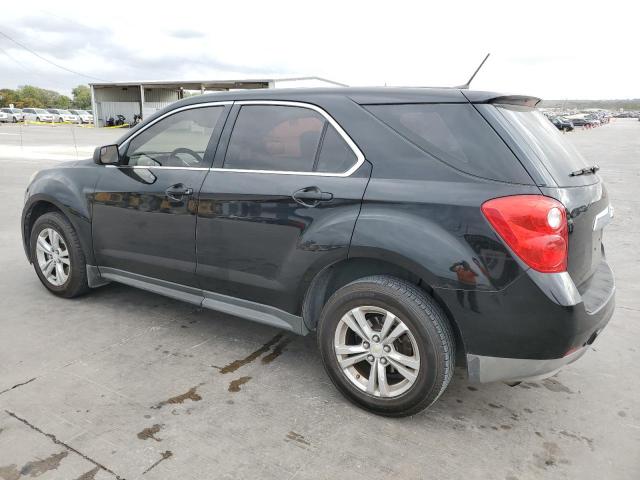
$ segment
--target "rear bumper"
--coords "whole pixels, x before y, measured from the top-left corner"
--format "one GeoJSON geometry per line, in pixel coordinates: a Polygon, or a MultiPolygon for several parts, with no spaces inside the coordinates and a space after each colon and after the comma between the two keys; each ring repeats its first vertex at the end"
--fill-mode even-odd
{"type": "Polygon", "coordinates": [[[564,357],[555,359],[526,359],[493,357],[470,354],[466,355],[469,381],[477,383],[485,383],[497,381],[511,381],[538,380],[552,376],[563,367],[575,361],[584,355],[589,347],[585,346],[564,357]]]}
{"type": "Polygon", "coordinates": [[[604,258],[589,281],[577,288],[566,274],[537,274],[529,272],[505,289],[495,292],[476,292],[471,302],[468,293],[456,296],[455,292],[436,289],[434,293],[439,295],[456,321],[465,350],[469,379],[476,382],[516,381],[553,375],[557,370],[581,357],[608,323],[615,309],[615,285],[613,273],[604,258]]]}

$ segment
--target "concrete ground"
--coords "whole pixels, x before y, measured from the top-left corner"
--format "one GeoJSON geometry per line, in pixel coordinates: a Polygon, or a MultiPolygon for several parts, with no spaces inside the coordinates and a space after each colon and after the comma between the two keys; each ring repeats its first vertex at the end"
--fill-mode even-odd
{"type": "Polygon", "coordinates": [[[567,134],[591,162],[600,163],[617,215],[605,233],[606,251],[617,276],[617,310],[609,326],[583,358],[548,380],[511,387],[500,383],[470,386],[460,370],[442,398],[429,410],[408,419],[380,418],[356,408],[340,396],[323,371],[313,335],[298,337],[114,283],[75,300],[58,299],[45,290],[24,257],[19,231],[24,189],[31,173],[57,162],[41,159],[50,147],[62,157],[75,158],[71,130],[84,151],[117,138],[122,132],[71,127],[27,127],[20,142],[19,126],[0,126],[0,158],[3,200],[0,220],[0,479],[34,478],[67,480],[112,479],[299,479],[334,478],[369,479],[394,478],[538,479],[542,478],[635,479],[640,477],[640,254],[637,244],[640,236],[640,121],[618,120],[600,128],[567,134]]]}

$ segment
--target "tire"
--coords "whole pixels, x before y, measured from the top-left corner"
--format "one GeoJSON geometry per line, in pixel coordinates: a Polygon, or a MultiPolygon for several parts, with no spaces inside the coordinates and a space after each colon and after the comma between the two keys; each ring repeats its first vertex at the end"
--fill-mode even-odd
{"type": "Polygon", "coordinates": [[[17,117],[13,116],[12,119],[12,123],[16,123],[18,122],[17,117]]]}
{"type": "Polygon", "coordinates": [[[40,118],[38,117],[36,117],[36,121],[39,122],[40,122],[40,118]]]}
{"type": "Polygon", "coordinates": [[[72,298],[85,293],[89,290],[87,281],[86,260],[76,232],[72,225],[65,216],[57,212],[50,212],[38,217],[33,226],[30,237],[30,247],[31,257],[36,273],[43,284],[47,289],[56,295],[67,298],[72,298]],[[54,246],[53,253],[46,253],[44,249],[38,247],[40,237],[49,247],[54,246]],[[42,264],[49,265],[48,259],[54,263],[52,271],[48,276],[42,264]],[[61,241],[55,242],[55,234],[60,236],[61,241]],[[65,257],[69,263],[64,263],[65,257]],[[62,267],[62,273],[57,269],[62,267]]]}
{"type": "Polygon", "coordinates": [[[451,327],[444,313],[437,303],[422,290],[406,281],[391,276],[372,276],[357,280],[343,287],[333,294],[323,308],[318,325],[318,343],[324,366],[332,382],[345,397],[365,409],[380,415],[395,417],[412,415],[430,406],[444,391],[452,378],[455,364],[455,342],[451,327]],[[370,343],[362,337],[367,335],[351,312],[364,313],[365,322],[369,327],[370,343]],[[372,369],[382,367],[382,377],[375,375],[374,388],[368,380],[372,369]],[[393,340],[394,332],[403,323],[407,331],[393,340]],[[365,354],[367,358],[343,369],[345,365],[365,354]],[[338,355],[335,350],[346,351],[350,347],[355,347],[354,352],[338,355]],[[392,327],[384,334],[386,319],[390,319],[392,327]],[[400,358],[405,363],[399,364],[406,372],[402,374],[396,367],[400,358]],[[347,323],[363,332],[359,335],[347,323]],[[405,369],[411,363],[414,367],[405,369]]]}

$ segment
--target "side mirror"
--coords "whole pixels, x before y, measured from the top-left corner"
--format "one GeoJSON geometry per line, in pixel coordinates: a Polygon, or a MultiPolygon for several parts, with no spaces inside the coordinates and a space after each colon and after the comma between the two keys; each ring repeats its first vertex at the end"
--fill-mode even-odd
{"type": "Polygon", "coordinates": [[[109,165],[118,165],[120,162],[120,157],[118,147],[118,145],[109,145],[96,148],[94,152],[93,159],[96,164],[109,165]]]}

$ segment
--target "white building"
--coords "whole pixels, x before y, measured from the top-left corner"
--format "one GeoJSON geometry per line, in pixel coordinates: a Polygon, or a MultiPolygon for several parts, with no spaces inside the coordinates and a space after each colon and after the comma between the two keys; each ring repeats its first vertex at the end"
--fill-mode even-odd
{"type": "Polygon", "coordinates": [[[109,118],[115,118],[119,114],[124,116],[129,123],[133,120],[133,116],[142,114],[143,118],[190,94],[243,89],[278,88],[305,88],[347,86],[343,84],[319,77],[297,77],[293,78],[278,78],[231,80],[160,81],[91,83],[92,107],[95,126],[104,126],[109,118]]]}

